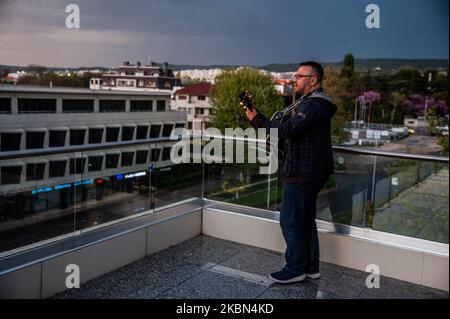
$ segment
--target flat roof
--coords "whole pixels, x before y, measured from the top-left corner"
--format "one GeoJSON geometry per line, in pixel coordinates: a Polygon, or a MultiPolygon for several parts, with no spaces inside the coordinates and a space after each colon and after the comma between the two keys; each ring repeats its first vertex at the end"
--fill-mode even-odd
{"type": "Polygon", "coordinates": [[[166,90],[154,89],[154,91],[142,91],[120,90],[115,90],[95,89],[76,87],[54,87],[34,85],[20,85],[2,84],[0,87],[0,93],[4,92],[21,93],[45,93],[64,94],[107,95],[124,95],[147,96],[152,95],[167,96],[171,96],[171,90],[166,90]]]}

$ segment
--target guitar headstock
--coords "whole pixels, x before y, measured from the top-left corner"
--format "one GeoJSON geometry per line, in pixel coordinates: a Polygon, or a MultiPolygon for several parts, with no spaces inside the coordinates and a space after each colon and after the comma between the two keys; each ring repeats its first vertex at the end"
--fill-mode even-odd
{"type": "Polygon", "coordinates": [[[240,104],[244,109],[252,111],[253,109],[253,105],[251,100],[252,96],[250,92],[247,89],[239,94],[240,104]]]}

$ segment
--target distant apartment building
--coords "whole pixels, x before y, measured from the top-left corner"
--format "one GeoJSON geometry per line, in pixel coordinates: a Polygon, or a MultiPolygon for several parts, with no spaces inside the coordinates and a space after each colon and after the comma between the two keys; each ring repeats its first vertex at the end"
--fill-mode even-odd
{"type": "Polygon", "coordinates": [[[275,88],[283,97],[284,102],[286,106],[289,105],[294,102],[294,93],[293,88],[291,84],[291,80],[287,79],[276,79],[274,83],[275,87],[275,88]]]}
{"type": "Polygon", "coordinates": [[[197,132],[205,129],[211,121],[211,111],[213,107],[210,103],[210,93],[212,85],[208,83],[199,83],[181,89],[176,91],[174,95],[174,100],[172,104],[172,109],[186,112],[187,116],[188,130],[197,132]]]}
{"type": "Polygon", "coordinates": [[[117,90],[138,91],[173,90],[174,87],[180,87],[181,83],[179,79],[175,78],[173,71],[168,69],[168,62],[160,63],[151,62],[149,65],[142,65],[140,61],[135,64],[131,64],[127,60],[124,63],[115,70],[111,72],[102,74],[102,76],[97,78],[92,78],[90,81],[90,89],[95,90],[117,90]]]}

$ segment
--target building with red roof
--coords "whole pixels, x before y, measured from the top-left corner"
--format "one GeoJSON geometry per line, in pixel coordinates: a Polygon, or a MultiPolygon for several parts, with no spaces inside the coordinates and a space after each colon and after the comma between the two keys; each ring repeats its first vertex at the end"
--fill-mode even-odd
{"type": "Polygon", "coordinates": [[[213,107],[210,103],[209,99],[211,90],[213,86],[212,84],[205,82],[195,84],[188,86],[176,91],[174,95],[174,99],[172,105],[172,109],[180,111],[184,111],[187,113],[188,129],[194,131],[200,131],[206,129],[207,123],[211,121],[211,110],[213,107]]]}

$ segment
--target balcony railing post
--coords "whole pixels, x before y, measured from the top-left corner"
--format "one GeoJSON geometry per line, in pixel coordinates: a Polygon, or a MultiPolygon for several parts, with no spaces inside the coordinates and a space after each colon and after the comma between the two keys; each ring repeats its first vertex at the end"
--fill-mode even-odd
{"type": "MultiPolygon", "coordinates": [[[[269,211],[270,207],[270,185],[271,173],[270,175],[271,169],[271,162],[269,159],[269,174],[267,174],[268,179],[267,182],[267,203],[266,207],[269,211]]],[[[269,152],[271,152],[270,150],[269,152]]]]}
{"type": "Polygon", "coordinates": [[[375,196],[376,178],[377,160],[377,156],[374,156],[373,165],[372,177],[371,192],[371,196],[370,201],[365,214],[363,214],[363,227],[370,227],[370,229],[373,225],[373,217],[375,209],[375,196]]]}

